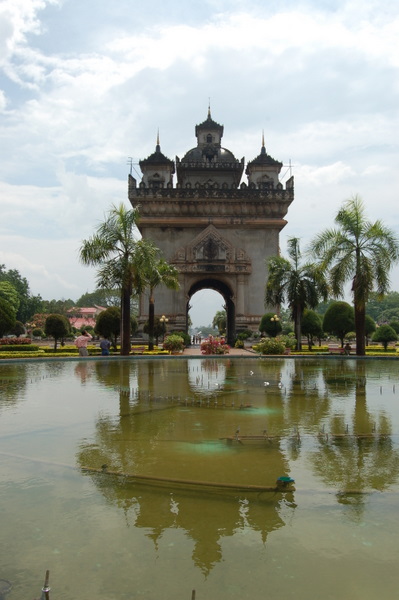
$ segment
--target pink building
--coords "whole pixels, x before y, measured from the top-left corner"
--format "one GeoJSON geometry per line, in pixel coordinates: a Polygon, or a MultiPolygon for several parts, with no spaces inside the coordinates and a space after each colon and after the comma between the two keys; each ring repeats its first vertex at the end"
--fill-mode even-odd
{"type": "Polygon", "coordinates": [[[106,307],[96,306],[92,307],[74,307],[68,310],[68,319],[72,327],[79,329],[82,327],[95,327],[96,318],[106,307]]]}

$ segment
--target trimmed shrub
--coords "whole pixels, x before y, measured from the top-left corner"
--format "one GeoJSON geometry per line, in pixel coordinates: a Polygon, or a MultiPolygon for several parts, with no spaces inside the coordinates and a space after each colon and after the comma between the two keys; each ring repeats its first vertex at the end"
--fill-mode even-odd
{"type": "Polygon", "coordinates": [[[191,336],[185,332],[177,331],[173,333],[176,335],[178,335],[183,338],[185,346],[187,347],[191,345],[191,336]]]}
{"type": "Polygon", "coordinates": [[[183,338],[179,335],[174,334],[170,334],[165,340],[163,344],[163,348],[170,351],[176,351],[174,352],[182,351],[184,348],[184,342],[183,338]]]}
{"type": "Polygon", "coordinates": [[[266,338],[262,340],[257,344],[253,345],[253,349],[261,354],[266,355],[280,355],[284,354],[286,348],[285,343],[277,338],[266,338]]]}
{"type": "Polygon", "coordinates": [[[31,333],[32,333],[32,336],[37,337],[38,337],[42,338],[44,335],[44,333],[42,329],[40,328],[34,328],[31,333]]]}
{"type": "Polygon", "coordinates": [[[244,329],[237,332],[237,340],[242,340],[244,341],[254,335],[254,333],[253,331],[248,329],[244,329]]]}

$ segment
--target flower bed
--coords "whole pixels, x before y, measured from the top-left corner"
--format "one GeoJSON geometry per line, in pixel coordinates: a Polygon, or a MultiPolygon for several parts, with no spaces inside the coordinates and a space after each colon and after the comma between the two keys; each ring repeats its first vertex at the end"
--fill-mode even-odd
{"type": "Polygon", "coordinates": [[[224,338],[216,338],[212,336],[208,336],[210,337],[201,342],[201,354],[205,355],[216,354],[229,354],[230,347],[226,343],[224,338]]]}
{"type": "Polygon", "coordinates": [[[26,352],[22,351],[16,352],[1,352],[0,355],[0,360],[14,359],[29,358],[41,358],[45,357],[43,352],[39,350],[40,351],[30,351],[26,352]]]}
{"type": "Polygon", "coordinates": [[[11,338],[0,338],[0,346],[8,346],[12,345],[19,346],[24,345],[31,344],[31,338],[20,338],[15,337],[11,338]]]}

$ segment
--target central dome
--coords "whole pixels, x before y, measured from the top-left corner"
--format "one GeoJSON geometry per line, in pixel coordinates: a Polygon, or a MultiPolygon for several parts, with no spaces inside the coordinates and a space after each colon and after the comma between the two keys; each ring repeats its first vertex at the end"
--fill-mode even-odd
{"type": "Polygon", "coordinates": [[[243,172],[244,164],[244,159],[238,161],[232,152],[225,148],[221,147],[221,140],[224,130],[223,126],[217,123],[211,118],[210,109],[208,109],[208,116],[206,120],[195,127],[195,132],[197,139],[197,147],[190,149],[184,156],[182,160],[176,157],[176,167],[178,183],[181,185],[197,185],[214,184],[221,185],[226,184],[230,187],[238,187],[243,172]]]}
{"type": "Polygon", "coordinates": [[[237,161],[234,155],[231,151],[226,149],[215,144],[208,144],[202,148],[198,147],[198,146],[188,151],[183,157],[182,162],[213,161],[225,163],[229,163],[237,161]]]}

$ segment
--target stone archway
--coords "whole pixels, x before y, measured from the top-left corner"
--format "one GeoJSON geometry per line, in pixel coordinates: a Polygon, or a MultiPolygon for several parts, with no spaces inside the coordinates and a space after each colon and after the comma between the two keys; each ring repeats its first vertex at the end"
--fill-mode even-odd
{"type": "Polygon", "coordinates": [[[204,289],[210,289],[220,293],[225,302],[224,308],[225,308],[227,316],[226,339],[228,344],[233,345],[235,341],[235,304],[233,298],[233,292],[230,286],[223,282],[215,278],[209,277],[204,277],[195,282],[188,291],[187,309],[187,316],[190,308],[189,304],[193,295],[197,292],[204,289]]]}
{"type": "MultiPolygon", "coordinates": [[[[237,160],[232,153],[221,145],[224,128],[213,120],[209,108],[207,120],[195,127],[197,146],[188,151],[182,159],[170,160],[161,151],[158,138],[155,152],[139,164],[144,176],[139,184],[129,175],[128,197],[133,206],[138,206],[140,214],[139,228],[143,238],[151,239],[161,251],[165,259],[179,270],[180,291],[172,292],[164,288],[157,288],[155,292],[155,312],[169,318],[169,330],[187,330],[187,313],[189,300],[195,291],[206,288],[215,289],[224,297],[228,315],[228,330],[229,344],[234,340],[235,332],[240,329],[257,330],[262,316],[265,312],[264,295],[267,274],[266,259],[279,254],[279,233],[287,222],[284,218],[294,197],[293,177],[289,178],[284,188],[278,177],[283,164],[267,154],[263,137],[260,154],[246,165],[247,183],[241,181],[245,166],[244,159],[237,160]],[[172,180],[176,171],[177,184],[172,180]]],[[[148,301],[141,297],[139,309],[139,326],[148,319],[148,301]]]]}

